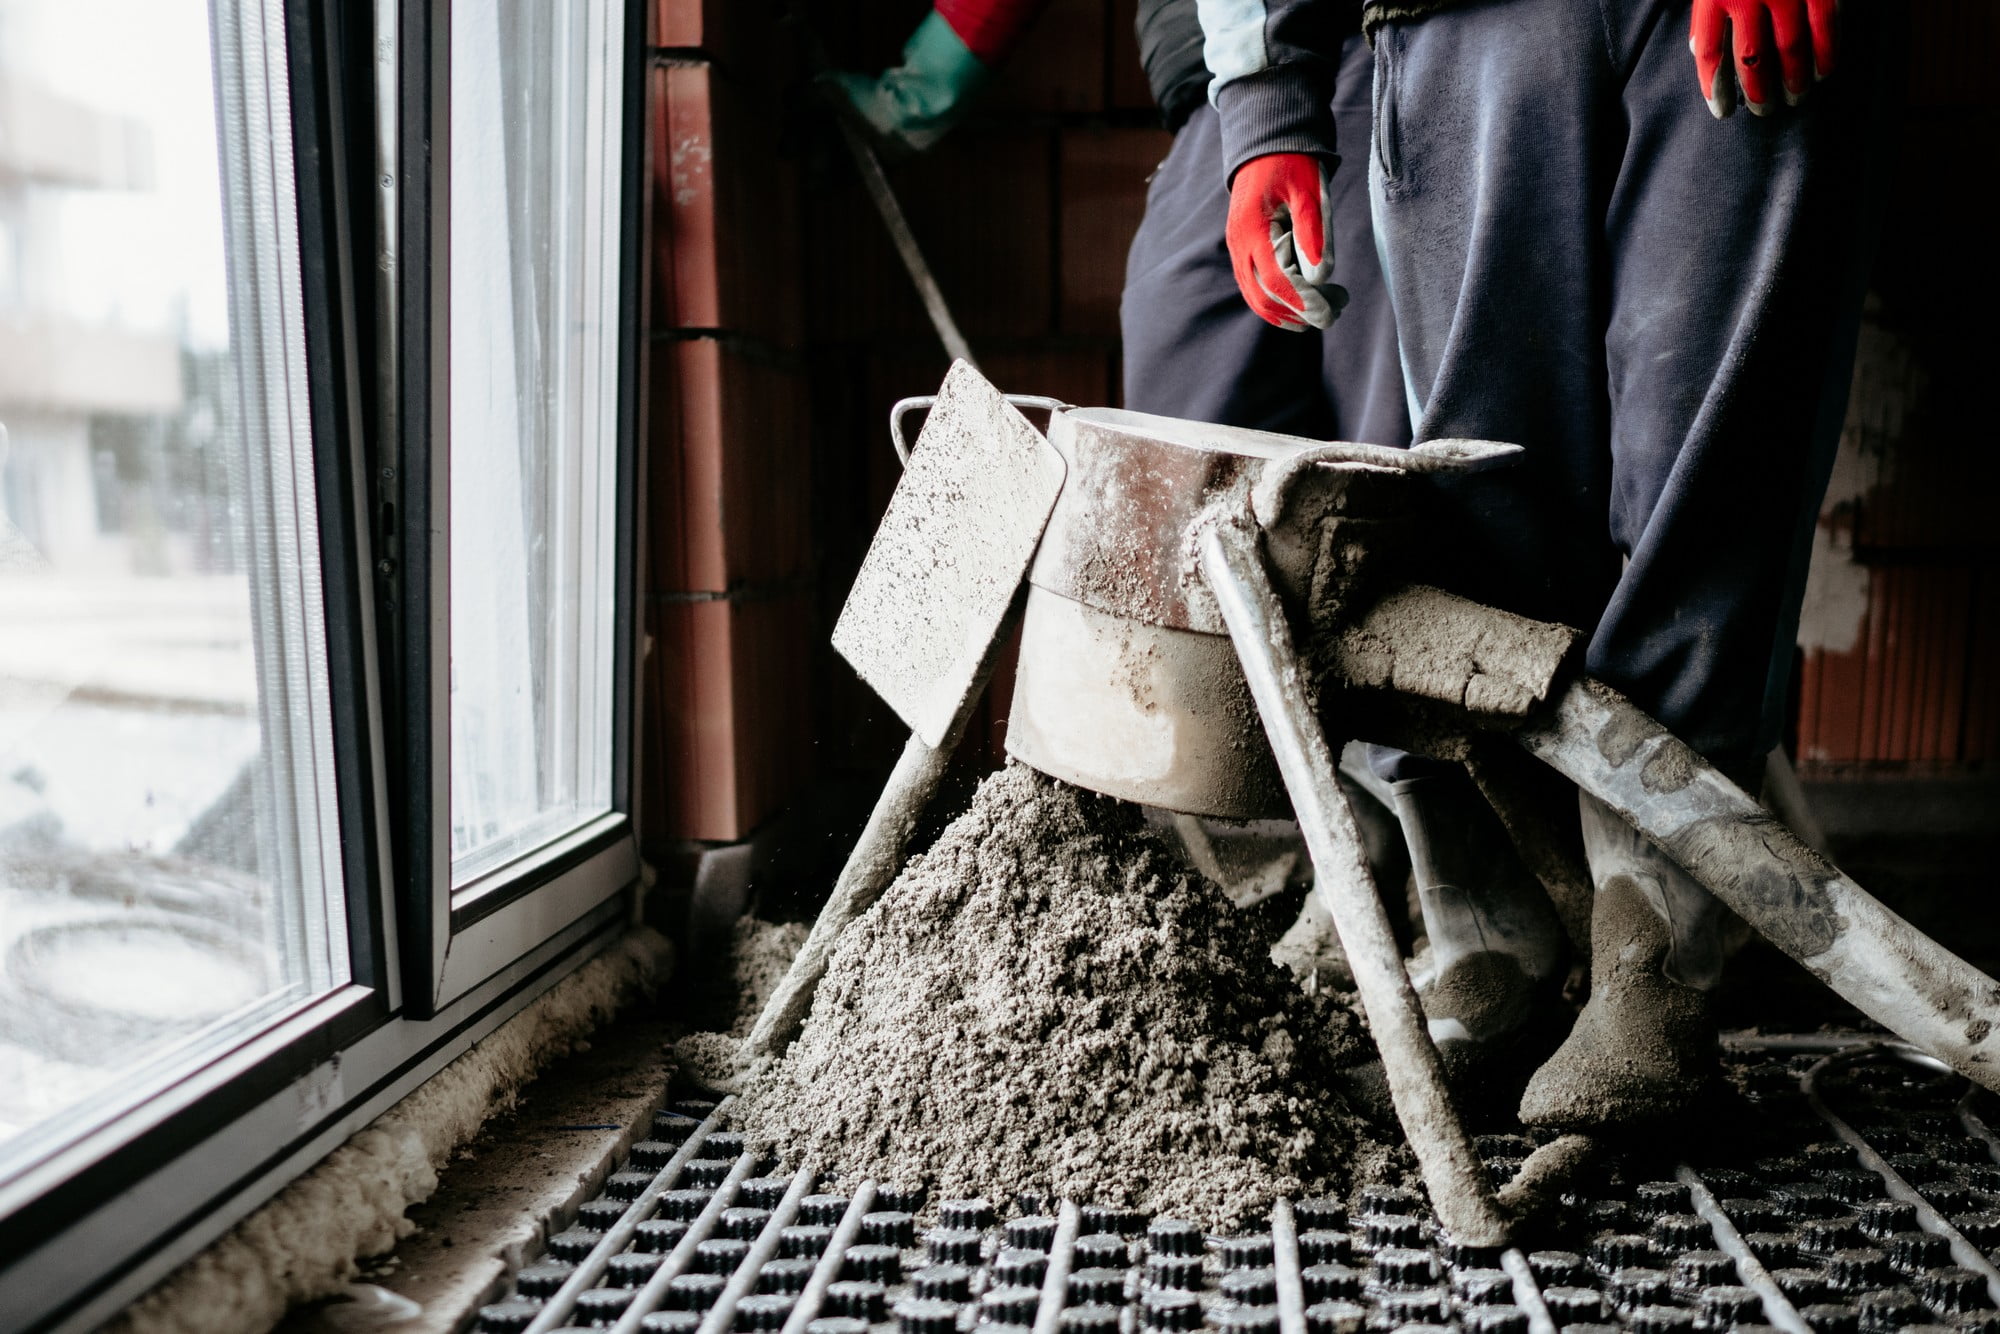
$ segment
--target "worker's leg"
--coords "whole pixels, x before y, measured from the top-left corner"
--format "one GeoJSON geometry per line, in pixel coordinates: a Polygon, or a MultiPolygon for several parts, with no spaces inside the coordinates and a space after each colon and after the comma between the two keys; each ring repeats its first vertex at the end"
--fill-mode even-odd
{"type": "Polygon", "coordinates": [[[1628,561],[1592,634],[1587,663],[1593,674],[1627,693],[1728,773],[1754,769],[1779,738],[1783,697],[1768,687],[1789,669],[1807,546],[1844,416],[1868,258],[1872,252],[1895,64],[1884,59],[1880,6],[1861,0],[1842,7],[1839,70],[1794,110],[1716,121],[1687,91],[1686,25],[1677,9],[1653,22],[1652,5],[1624,1],[1609,7],[1625,26],[1634,61],[1621,103],[1633,130],[1608,200],[1607,386],[1611,410],[1609,535],[1628,561]]]}
{"type": "Polygon", "coordinates": [[[1395,317],[1384,281],[1374,238],[1366,161],[1372,115],[1372,51],[1358,33],[1346,41],[1333,109],[1343,161],[1331,180],[1330,192],[1336,280],[1349,292],[1349,303],[1331,328],[1320,334],[1323,391],[1332,410],[1331,433],[1334,438],[1399,447],[1410,444],[1410,423],[1395,336],[1395,317]]]}
{"type": "Polygon", "coordinates": [[[1492,1080],[1510,1081],[1515,1098],[1528,1071],[1553,1050],[1562,1030],[1551,1026],[1567,954],[1560,923],[1544,890],[1520,861],[1495,813],[1457,765],[1440,775],[1401,780],[1391,785],[1408,846],[1429,948],[1427,963],[1414,976],[1430,1030],[1452,1082],[1462,1094],[1489,1093],[1492,1080]]]}
{"type": "MultiPolygon", "coordinates": [[[[1590,670],[1635,697],[1754,794],[1765,754],[1777,740],[1807,545],[1841,424],[1876,207],[1870,186],[1882,160],[1895,62],[1876,7],[1860,2],[1843,10],[1840,71],[1796,110],[1720,123],[1681,99],[1685,59],[1667,31],[1643,29],[1643,14],[1624,14],[1636,52],[1623,103],[1634,130],[1607,211],[1611,291],[1606,342],[1612,411],[1610,533],[1628,561],[1589,645],[1590,670]],[[1707,183],[1704,200],[1687,197],[1689,179],[1707,183]]],[[[1532,1122],[1585,1126],[1663,1113],[1686,1099],[1712,1065],[1706,997],[1721,979],[1723,908],[1671,860],[1596,802],[1584,801],[1586,848],[1600,892],[1593,950],[1618,953],[1594,969],[1592,996],[1570,1039],[1529,1086],[1520,1113],[1532,1122]],[[1633,1027],[1661,1035],[1634,1060],[1633,1027]]]]}
{"type": "MultiPolygon", "coordinates": [[[[1526,443],[1531,467],[1505,487],[1466,486],[1453,496],[1479,546],[1466,557],[1464,584],[1502,604],[1593,628],[1587,664],[1727,768],[1746,769],[1768,744],[1773,647],[1790,642],[1786,614],[1800,526],[1816,508],[1851,353],[1861,209],[1858,134],[1871,94],[1869,48],[1858,21],[1849,26],[1841,71],[1799,109],[1717,123],[1690,89],[1685,7],[1642,0],[1513,0],[1469,7],[1399,31],[1383,47],[1377,200],[1413,395],[1423,406],[1419,437],[1465,433],[1526,443]],[[1452,94],[1475,81],[1481,95],[1469,106],[1452,94]]],[[[1592,997],[1571,1039],[1528,1088],[1525,1118],[1582,1125],[1673,1109],[1710,1059],[1703,991],[1716,980],[1718,908],[1644,840],[1613,838],[1600,822],[1590,846],[1598,886],[1592,997]]]]}
{"type": "MultiPolygon", "coordinates": [[[[1394,336],[1394,318],[1384,291],[1370,221],[1365,164],[1369,114],[1370,56],[1358,35],[1348,43],[1334,111],[1343,141],[1355,154],[1332,181],[1333,236],[1338,280],[1350,290],[1350,302],[1330,331],[1286,332],[1269,326],[1245,306],[1235,283],[1223,235],[1227,210],[1217,116],[1202,105],[1176,135],[1171,151],[1149,185],[1147,208],[1131,248],[1121,309],[1125,406],[1134,410],[1318,438],[1342,438],[1402,447],[1410,438],[1394,336]]],[[[1391,811],[1365,797],[1355,805],[1374,843],[1399,846],[1405,838],[1391,811]]],[[[1374,860],[1387,894],[1400,901],[1406,866],[1399,857],[1374,860]]]]}

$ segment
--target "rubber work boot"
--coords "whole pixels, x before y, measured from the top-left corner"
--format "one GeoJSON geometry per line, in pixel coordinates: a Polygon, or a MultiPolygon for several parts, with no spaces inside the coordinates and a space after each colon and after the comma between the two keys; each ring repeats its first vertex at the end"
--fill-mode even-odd
{"type": "Polygon", "coordinates": [[[1589,795],[1581,795],[1582,829],[1593,880],[1591,988],[1587,1002],[1565,1043],[1529,1082],[1518,1112],[1524,1124],[1589,1129],[1664,1118],[1684,1110],[1702,1094],[1716,1071],[1716,1032],[1709,999],[1724,970],[1729,915],[1717,899],[1622,818],[1589,795]]]}
{"type": "Polygon", "coordinates": [[[1567,952],[1560,923],[1542,885],[1522,866],[1503,827],[1476,789],[1460,775],[1406,779],[1391,785],[1410,854],[1419,905],[1430,947],[1429,967],[1414,981],[1449,1084],[1463,1111],[1477,1118],[1488,1112],[1502,1117],[1513,1106],[1524,1077],[1557,1045],[1564,1015],[1558,997],[1567,952]]]}

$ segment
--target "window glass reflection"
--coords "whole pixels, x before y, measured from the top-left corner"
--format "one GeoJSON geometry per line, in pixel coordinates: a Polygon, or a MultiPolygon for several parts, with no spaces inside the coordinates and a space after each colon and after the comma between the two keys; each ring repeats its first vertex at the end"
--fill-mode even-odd
{"type": "Polygon", "coordinates": [[[126,1095],[188,1066],[294,1003],[346,980],[326,679],[280,6],[253,0],[0,0],[0,1170],[43,1137],[77,1130],[76,1105],[109,1088],[126,1095]]]}

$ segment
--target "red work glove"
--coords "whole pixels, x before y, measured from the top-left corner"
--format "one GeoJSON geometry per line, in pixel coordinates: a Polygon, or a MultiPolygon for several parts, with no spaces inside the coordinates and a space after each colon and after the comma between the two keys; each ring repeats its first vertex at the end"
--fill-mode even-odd
{"type": "Polygon", "coordinates": [[[1331,169],[1316,155],[1278,152],[1248,160],[1234,174],[1225,235],[1237,284],[1248,306],[1267,322],[1287,330],[1329,327],[1348,300],[1346,291],[1331,282],[1333,260],[1328,179],[1331,169]]]}
{"type": "Polygon", "coordinates": [[[1755,115],[1769,114],[1782,92],[1786,105],[1797,105],[1815,80],[1833,73],[1838,0],[1694,0],[1690,38],[1703,96],[1715,117],[1724,118],[1734,110],[1739,85],[1743,100],[1755,115]]]}

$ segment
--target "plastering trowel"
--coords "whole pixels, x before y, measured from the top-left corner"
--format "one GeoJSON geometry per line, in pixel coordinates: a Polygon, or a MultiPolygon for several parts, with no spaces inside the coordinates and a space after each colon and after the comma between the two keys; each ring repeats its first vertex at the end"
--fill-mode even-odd
{"type": "Polygon", "coordinates": [[[901,868],[905,848],[986,686],[1018,605],[1018,595],[1065,479],[1065,462],[1020,408],[1055,410],[1055,400],[1005,396],[962,360],[953,367],[936,397],[898,403],[891,421],[906,467],[833,632],[834,646],[912,731],[893,772],[814,927],[742,1047],[744,1066],[779,1055],[799,1030],[841,931],[879,898],[901,868]],[[899,422],[917,405],[930,408],[914,447],[903,450],[899,422]]]}

